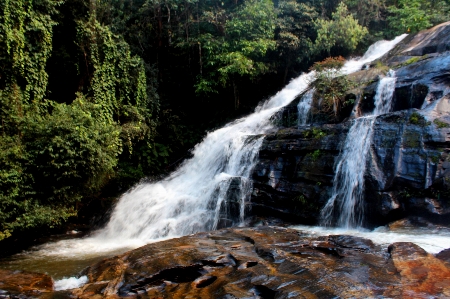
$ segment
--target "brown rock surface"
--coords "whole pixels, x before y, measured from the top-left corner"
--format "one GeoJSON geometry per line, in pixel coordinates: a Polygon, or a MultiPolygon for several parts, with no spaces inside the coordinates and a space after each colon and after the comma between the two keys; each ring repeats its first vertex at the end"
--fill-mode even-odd
{"type": "Polygon", "coordinates": [[[389,246],[389,251],[374,244],[370,240],[342,235],[310,238],[295,230],[278,227],[265,226],[256,228],[236,228],[198,234],[147,245],[119,256],[103,260],[87,269],[85,273],[89,278],[89,283],[80,289],[73,290],[73,296],[79,298],[295,298],[445,298],[450,295],[450,269],[446,262],[426,253],[423,249],[411,243],[396,243],[389,246]]]}
{"type": "Polygon", "coordinates": [[[53,281],[51,277],[45,274],[36,273],[20,271],[16,271],[4,270],[0,269],[0,298],[5,297],[2,298],[13,298],[17,295],[23,295],[22,299],[27,297],[25,296],[29,296],[33,297],[41,295],[43,293],[48,293],[53,291],[53,281]]]}
{"type": "Polygon", "coordinates": [[[439,294],[443,298],[450,298],[450,269],[439,259],[429,254],[415,244],[404,242],[400,243],[395,243],[389,246],[389,251],[395,266],[401,275],[401,280],[403,287],[402,294],[403,298],[430,298],[430,294],[439,294]]]}

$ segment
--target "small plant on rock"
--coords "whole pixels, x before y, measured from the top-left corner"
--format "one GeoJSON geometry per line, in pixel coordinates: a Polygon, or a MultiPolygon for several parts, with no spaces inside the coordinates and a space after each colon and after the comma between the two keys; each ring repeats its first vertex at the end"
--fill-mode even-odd
{"type": "Polygon", "coordinates": [[[446,128],[450,127],[450,125],[449,124],[444,122],[437,119],[436,119],[433,121],[435,125],[439,128],[446,128]]]}
{"type": "Polygon", "coordinates": [[[337,119],[339,116],[341,110],[346,103],[344,103],[346,92],[352,88],[353,84],[346,76],[344,76],[341,70],[346,60],[341,56],[338,57],[329,57],[320,62],[316,62],[310,69],[316,71],[314,85],[319,96],[319,97],[323,99],[319,107],[320,111],[333,116],[337,119]]]}

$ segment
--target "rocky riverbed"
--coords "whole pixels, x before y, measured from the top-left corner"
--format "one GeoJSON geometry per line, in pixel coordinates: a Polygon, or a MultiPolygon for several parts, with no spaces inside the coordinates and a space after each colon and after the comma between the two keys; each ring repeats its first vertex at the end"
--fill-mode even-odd
{"type": "Polygon", "coordinates": [[[51,277],[40,274],[1,272],[0,297],[5,298],[221,298],[227,299],[236,298],[448,298],[450,294],[450,250],[445,250],[435,255],[430,254],[417,245],[407,242],[399,242],[386,246],[377,245],[368,239],[345,235],[313,236],[294,229],[272,226],[263,226],[254,228],[232,228],[198,234],[151,244],[99,262],[85,269],[80,275],[86,275],[89,282],[80,288],[57,292],[53,292],[51,277]]]}

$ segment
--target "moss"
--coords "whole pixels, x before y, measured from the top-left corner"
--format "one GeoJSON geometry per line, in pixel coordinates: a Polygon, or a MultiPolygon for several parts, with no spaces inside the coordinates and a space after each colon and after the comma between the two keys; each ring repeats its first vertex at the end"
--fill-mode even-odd
{"type": "Polygon", "coordinates": [[[440,159],[440,155],[432,155],[431,157],[430,155],[430,159],[434,164],[438,164],[440,159]]]}
{"type": "Polygon", "coordinates": [[[426,120],[423,116],[416,112],[414,112],[410,115],[409,122],[410,124],[417,125],[423,127],[431,125],[431,122],[427,121],[426,120]]]}
{"type": "Polygon", "coordinates": [[[319,209],[319,207],[312,202],[309,202],[307,198],[302,194],[298,194],[300,195],[294,197],[291,199],[294,203],[295,207],[295,210],[299,211],[308,211],[312,212],[320,210],[319,209]]]}
{"type": "Polygon", "coordinates": [[[310,130],[304,132],[304,137],[309,138],[313,138],[317,140],[318,140],[326,136],[327,135],[325,131],[324,131],[319,128],[314,128],[310,130]]]}
{"type": "Polygon", "coordinates": [[[319,149],[313,152],[308,154],[308,156],[310,156],[312,161],[314,162],[318,161],[318,160],[322,154],[320,150],[319,149]]]}
{"type": "Polygon", "coordinates": [[[377,61],[375,64],[375,68],[376,68],[385,74],[389,71],[390,67],[386,65],[381,61],[377,61]]]}
{"type": "Polygon", "coordinates": [[[397,66],[396,68],[399,68],[411,65],[412,64],[416,63],[428,57],[425,55],[423,56],[417,56],[413,57],[402,63],[397,66]]]}
{"type": "Polygon", "coordinates": [[[450,127],[450,125],[447,123],[441,121],[437,119],[436,119],[432,122],[439,128],[446,128],[450,127]]]}
{"type": "Polygon", "coordinates": [[[410,65],[414,63],[418,62],[423,58],[421,57],[413,57],[403,63],[404,66],[410,65]]]}
{"type": "Polygon", "coordinates": [[[388,131],[388,130],[384,132],[383,133],[381,136],[381,141],[380,143],[381,147],[386,148],[393,148],[395,145],[397,141],[397,132],[395,131],[388,131]]]}
{"type": "Polygon", "coordinates": [[[419,148],[421,145],[421,134],[417,132],[413,131],[405,131],[404,135],[403,136],[403,144],[405,147],[412,148],[419,148]]]}

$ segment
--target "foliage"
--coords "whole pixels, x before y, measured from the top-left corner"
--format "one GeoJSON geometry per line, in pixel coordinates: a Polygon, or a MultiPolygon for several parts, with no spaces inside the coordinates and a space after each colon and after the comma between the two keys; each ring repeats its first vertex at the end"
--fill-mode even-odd
{"type": "Polygon", "coordinates": [[[114,175],[114,168],[117,164],[117,156],[121,152],[120,127],[115,124],[97,117],[103,108],[87,101],[81,96],[70,105],[62,104],[53,104],[52,112],[43,116],[31,115],[27,118],[23,133],[24,135],[22,139],[33,162],[26,167],[34,176],[35,189],[38,195],[42,195],[48,202],[54,201],[59,203],[79,201],[83,195],[90,194],[97,191],[103,186],[110,176],[114,175]]]}
{"type": "Polygon", "coordinates": [[[152,105],[143,62],[139,57],[132,56],[127,43],[96,20],[96,13],[94,5],[87,19],[83,15],[76,21],[78,34],[75,42],[84,61],[77,67],[81,81],[75,101],[62,100],[58,102],[46,99],[48,82],[47,68],[52,50],[53,27],[57,24],[53,19],[58,14],[56,7],[63,2],[51,1],[26,1],[12,0],[2,3],[0,53],[0,60],[3,70],[0,80],[0,136],[1,142],[0,165],[0,240],[18,232],[33,228],[57,227],[70,217],[76,215],[79,204],[82,200],[97,193],[116,173],[120,154],[125,146],[131,155],[134,144],[145,139],[151,143],[154,124],[151,112],[152,105]]]}
{"type": "Polygon", "coordinates": [[[408,32],[412,32],[412,33],[431,27],[430,16],[427,11],[423,9],[422,5],[423,1],[419,0],[399,0],[398,6],[390,6],[388,10],[391,15],[388,18],[389,23],[391,28],[398,34],[408,32]]]}
{"type": "Polygon", "coordinates": [[[446,128],[450,127],[450,124],[444,122],[438,119],[436,119],[432,122],[439,128],[446,128]]]}
{"type": "Polygon", "coordinates": [[[320,150],[318,150],[320,149],[316,150],[312,153],[310,154],[311,156],[312,161],[314,162],[318,161],[318,160],[322,154],[320,150]]]}
{"type": "MultiPolygon", "coordinates": [[[[205,74],[200,74],[196,88],[196,93],[206,93],[217,92],[217,84],[224,86],[231,84],[236,90],[236,80],[240,77],[246,76],[253,78],[268,71],[269,67],[267,63],[262,60],[268,51],[275,48],[275,42],[273,38],[275,26],[275,13],[274,8],[271,2],[267,0],[248,0],[244,4],[239,6],[232,12],[228,18],[221,19],[220,17],[224,12],[220,9],[211,10],[204,13],[205,20],[209,25],[213,25],[221,31],[218,35],[215,29],[201,34],[194,40],[202,49],[202,55],[206,62],[204,65],[205,74]]],[[[240,106],[235,91],[235,107],[240,106]]]]}
{"type": "Polygon", "coordinates": [[[2,71],[1,79],[9,89],[18,81],[23,89],[23,97],[26,103],[42,100],[46,91],[47,81],[48,77],[45,69],[46,63],[52,51],[52,32],[53,28],[56,24],[52,19],[52,15],[56,14],[56,8],[62,1],[43,0],[38,2],[23,0],[10,0],[4,1],[0,4],[0,68],[2,71]]]}
{"type": "Polygon", "coordinates": [[[345,49],[354,50],[368,32],[367,28],[360,25],[358,23],[348,11],[347,7],[342,1],[338,6],[336,10],[332,15],[332,20],[319,19],[314,23],[317,30],[317,38],[315,42],[315,49],[318,51],[327,51],[329,54],[332,47],[336,46],[345,49]]]}
{"type": "Polygon", "coordinates": [[[311,68],[309,69],[317,72],[330,71],[334,71],[338,72],[344,65],[345,63],[345,59],[341,56],[337,57],[329,57],[319,62],[315,62],[311,68]]]}
{"type": "Polygon", "coordinates": [[[95,10],[87,21],[78,21],[77,29],[79,46],[87,60],[88,70],[92,70],[90,77],[90,83],[87,88],[88,100],[93,102],[100,109],[95,110],[97,117],[109,123],[116,122],[122,126],[121,135],[124,145],[132,152],[134,140],[143,140],[150,132],[150,127],[155,125],[151,120],[150,99],[147,93],[147,85],[145,71],[142,60],[138,57],[132,56],[128,45],[121,37],[114,34],[106,27],[102,25],[95,19],[95,10]]]}
{"type": "Polygon", "coordinates": [[[284,65],[284,82],[286,82],[289,69],[291,66],[306,60],[310,59],[313,54],[313,43],[312,39],[314,34],[314,26],[313,21],[318,17],[318,13],[313,6],[307,3],[298,3],[297,1],[287,0],[285,1],[280,1],[277,9],[278,13],[276,22],[277,28],[276,32],[277,52],[284,61],[280,63],[284,65]]]}
{"type": "Polygon", "coordinates": [[[431,124],[431,122],[427,121],[426,120],[422,115],[416,112],[414,112],[410,115],[409,122],[410,124],[417,125],[423,127],[427,126],[431,124]]]}
{"type": "Polygon", "coordinates": [[[383,16],[386,5],[386,0],[346,0],[342,2],[345,3],[354,16],[362,26],[369,26],[371,22],[378,22],[383,20],[383,16]]]}
{"type": "Polygon", "coordinates": [[[385,74],[389,73],[390,67],[386,65],[381,61],[380,60],[376,62],[375,67],[379,70],[385,74]]]}
{"type": "Polygon", "coordinates": [[[313,128],[310,130],[305,132],[305,137],[309,138],[310,137],[311,137],[317,140],[322,138],[326,136],[326,132],[325,132],[319,128],[313,128]]]}
{"type": "Polygon", "coordinates": [[[314,86],[318,95],[322,100],[320,107],[321,111],[327,114],[332,114],[337,119],[341,110],[346,103],[344,101],[346,92],[353,87],[353,83],[348,78],[342,74],[340,70],[344,64],[345,59],[342,57],[330,57],[320,62],[315,63],[310,69],[316,71],[315,75],[314,86]]]}
{"type": "Polygon", "coordinates": [[[5,136],[1,137],[2,149],[0,159],[1,168],[0,219],[0,230],[9,234],[13,231],[42,226],[53,227],[70,217],[76,215],[75,204],[83,198],[96,192],[114,175],[114,169],[117,164],[117,157],[121,150],[120,127],[95,117],[101,107],[88,102],[81,97],[70,105],[51,103],[52,112],[42,115],[31,113],[25,116],[21,125],[21,135],[5,136]]]}

